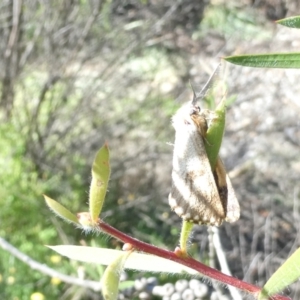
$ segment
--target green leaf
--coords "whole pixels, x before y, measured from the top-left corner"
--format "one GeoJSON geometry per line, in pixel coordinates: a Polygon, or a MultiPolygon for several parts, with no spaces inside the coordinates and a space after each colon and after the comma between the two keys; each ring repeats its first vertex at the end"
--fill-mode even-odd
{"type": "Polygon", "coordinates": [[[205,147],[207,154],[208,159],[213,170],[215,169],[215,167],[217,160],[223,137],[225,128],[226,108],[224,98],[219,104],[215,111],[213,112],[211,121],[209,123],[209,127],[207,131],[205,139],[206,139],[205,146],[205,147]]]}
{"type": "Polygon", "coordinates": [[[77,224],[79,224],[77,217],[62,205],[61,204],[45,195],[44,196],[46,203],[51,210],[60,217],[67,221],[77,224]]]}
{"type": "Polygon", "coordinates": [[[106,144],[100,148],[101,149],[97,152],[92,168],[92,178],[89,195],[89,208],[92,221],[95,222],[98,218],[103,206],[107,189],[110,173],[109,150],[107,144],[106,144]]]}
{"type": "Polygon", "coordinates": [[[285,262],[282,266],[277,269],[277,270],[266,283],[261,292],[258,299],[260,300],[267,299],[271,296],[282,291],[284,289],[289,285],[296,281],[300,276],[300,267],[299,269],[300,261],[300,248],[298,248],[285,262]]]}
{"type": "MultiPolygon", "coordinates": [[[[175,262],[157,256],[134,252],[128,257],[123,268],[128,269],[132,269],[142,271],[146,271],[158,273],[162,272],[169,273],[178,273],[199,274],[198,272],[192,269],[175,262]]],[[[47,246],[61,255],[65,256],[71,259],[84,262],[96,264],[107,265],[111,264],[122,253],[124,253],[124,251],[109,249],[82,246],[62,245],[56,246],[47,246]]]]}
{"type": "Polygon", "coordinates": [[[129,255],[133,253],[130,251],[126,251],[128,252],[123,252],[113,261],[109,264],[104,273],[101,279],[102,293],[105,300],[117,300],[118,296],[120,278],[121,272],[122,272],[124,268],[124,264],[129,255]]]}
{"type": "Polygon", "coordinates": [[[246,55],[233,56],[225,57],[225,60],[234,64],[239,65],[252,67],[269,68],[296,68],[296,69],[300,68],[300,53],[273,53],[271,54],[246,55]]]}
{"type": "Polygon", "coordinates": [[[284,26],[292,28],[300,28],[300,16],[295,16],[291,17],[283,19],[276,21],[276,23],[277,23],[284,26]]]}
{"type": "Polygon", "coordinates": [[[226,98],[225,103],[226,107],[228,107],[232,105],[232,104],[236,102],[237,98],[237,97],[236,95],[232,95],[232,96],[226,98]]]}

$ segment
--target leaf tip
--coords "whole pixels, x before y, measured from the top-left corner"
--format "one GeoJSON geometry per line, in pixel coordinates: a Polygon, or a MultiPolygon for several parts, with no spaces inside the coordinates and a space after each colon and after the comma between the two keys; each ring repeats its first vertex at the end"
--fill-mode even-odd
{"type": "Polygon", "coordinates": [[[79,224],[79,223],[75,215],[72,213],[66,208],[55,200],[45,195],[44,194],[45,201],[47,205],[55,214],[63,219],[68,222],[73,222],[71,223],[79,224]]]}

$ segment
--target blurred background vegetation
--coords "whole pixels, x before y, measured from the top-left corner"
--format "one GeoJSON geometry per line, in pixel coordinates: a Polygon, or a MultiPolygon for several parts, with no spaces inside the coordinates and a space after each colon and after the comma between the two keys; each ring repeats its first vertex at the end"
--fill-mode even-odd
{"type": "MultiPolygon", "coordinates": [[[[28,0],[2,0],[0,6],[0,223],[0,236],[34,259],[64,273],[77,276],[82,264],[61,259],[43,245],[48,244],[78,244],[118,248],[122,246],[114,240],[95,236],[88,236],[55,218],[44,203],[42,194],[46,194],[60,202],[74,212],[86,211],[91,165],[96,151],[107,141],[111,150],[112,174],[103,215],[106,222],[135,237],[162,247],[174,248],[177,244],[181,220],[169,210],[167,202],[170,184],[173,131],[169,120],[178,107],[191,96],[189,81],[197,88],[201,88],[221,56],[247,51],[250,44],[266,51],[274,36],[275,26],[272,21],[298,12],[297,1],[247,0],[240,1],[178,0],[95,0],[91,1],[77,0],[46,1],[28,0]]],[[[0,299],[29,299],[33,293],[40,292],[48,299],[100,299],[99,294],[80,288],[62,283],[33,270],[1,249],[0,272],[0,299]]],[[[256,283],[263,283],[269,275],[268,271],[255,268],[248,272],[253,258],[265,245],[263,236],[253,238],[257,219],[251,216],[251,207],[244,216],[249,222],[242,234],[239,229],[243,225],[223,226],[222,231],[226,250],[230,251],[229,260],[234,275],[256,283]]],[[[195,229],[193,248],[200,258],[205,256],[207,245],[206,228],[195,229]]],[[[237,193],[244,198],[249,188],[257,200],[260,181],[241,184],[237,179],[237,193]]],[[[102,270],[100,266],[87,266],[85,270],[87,279],[99,280],[102,270]]],[[[231,88],[239,76],[239,70],[229,83],[225,73],[225,82],[232,93],[242,93],[245,87],[238,91],[231,88]]],[[[284,190],[276,191],[274,198],[281,204],[284,190]]],[[[227,158],[228,169],[234,169],[235,157],[227,158]]],[[[253,178],[254,169],[250,169],[245,179],[253,178]]],[[[283,246],[275,251],[281,253],[288,242],[283,241],[283,246]]],[[[237,154],[244,150],[245,143],[233,153],[237,154]]],[[[260,210],[260,217],[265,221],[265,210],[260,210]]],[[[296,231],[289,222],[287,232],[296,231]]],[[[231,127],[230,137],[238,129],[231,127]]],[[[296,241],[296,232],[289,241],[296,241]]],[[[254,90],[245,91],[248,96],[254,90]]],[[[293,178],[298,181],[298,172],[293,178]]],[[[280,238],[286,235],[277,233],[280,238]]]]}

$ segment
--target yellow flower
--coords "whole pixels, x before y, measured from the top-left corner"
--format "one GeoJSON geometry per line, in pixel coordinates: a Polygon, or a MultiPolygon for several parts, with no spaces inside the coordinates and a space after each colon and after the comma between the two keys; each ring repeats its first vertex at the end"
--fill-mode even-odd
{"type": "Polygon", "coordinates": [[[61,256],[57,255],[52,255],[50,258],[51,262],[55,264],[57,264],[61,262],[61,256]]]}
{"type": "Polygon", "coordinates": [[[11,276],[10,276],[8,277],[7,278],[7,284],[11,285],[15,283],[15,277],[11,276]]]}
{"type": "Polygon", "coordinates": [[[45,298],[45,297],[42,293],[38,292],[36,292],[32,294],[31,293],[30,300],[44,300],[45,298]]]}
{"type": "Polygon", "coordinates": [[[59,278],[53,277],[52,277],[51,282],[52,285],[58,285],[62,282],[61,281],[59,278]]]}

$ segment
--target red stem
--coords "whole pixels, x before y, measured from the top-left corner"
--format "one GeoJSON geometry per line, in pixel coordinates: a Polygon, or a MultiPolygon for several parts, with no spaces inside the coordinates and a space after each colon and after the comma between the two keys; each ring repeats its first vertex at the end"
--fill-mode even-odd
{"type": "MultiPolygon", "coordinates": [[[[125,243],[130,243],[136,249],[140,251],[158,256],[181,264],[191,268],[208,277],[212,279],[217,280],[223,283],[228,284],[256,296],[262,290],[258,287],[235,278],[228,275],[224,274],[217,270],[209,267],[197,261],[190,257],[181,257],[170,251],[162,249],[138,240],[127,235],[98,219],[97,223],[101,230],[125,243]]],[[[278,295],[274,295],[269,299],[278,300],[288,300],[291,299],[284,296],[278,295]]]]}

